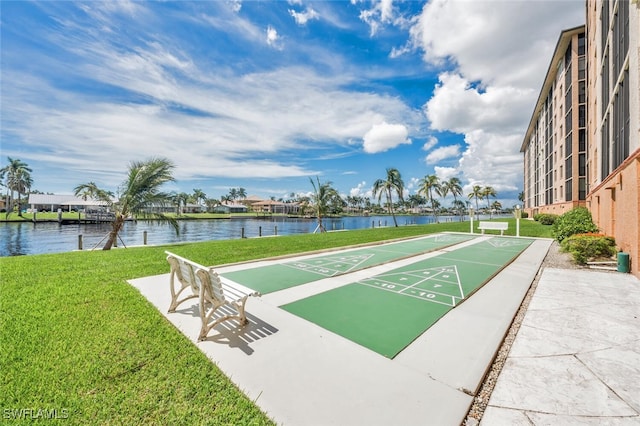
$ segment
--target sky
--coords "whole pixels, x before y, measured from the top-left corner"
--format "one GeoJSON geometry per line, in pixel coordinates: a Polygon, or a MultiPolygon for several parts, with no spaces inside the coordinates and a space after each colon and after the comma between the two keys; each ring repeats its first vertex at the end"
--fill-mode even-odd
{"type": "Polygon", "coordinates": [[[560,33],[585,23],[585,0],[442,0],[260,1],[143,1],[1,1],[0,6],[0,167],[6,166],[8,157],[26,162],[32,170],[33,190],[69,195],[78,184],[92,182],[113,193],[124,180],[130,163],[156,157],[169,158],[175,165],[175,181],[165,186],[164,190],[191,193],[198,188],[210,198],[219,198],[233,188],[244,188],[248,195],[279,199],[312,191],[311,178],[330,183],[344,196],[370,196],[374,181],[386,177],[386,168],[398,168],[405,184],[405,196],[416,194],[419,180],[434,173],[442,180],[459,177],[466,195],[473,185],[493,186],[503,207],[514,206],[523,186],[523,158],[519,150],[560,33]]]}

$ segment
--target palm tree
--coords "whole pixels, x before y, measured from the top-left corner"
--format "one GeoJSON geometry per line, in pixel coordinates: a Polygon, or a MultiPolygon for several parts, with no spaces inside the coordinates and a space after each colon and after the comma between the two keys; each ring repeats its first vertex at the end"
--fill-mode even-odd
{"type": "Polygon", "coordinates": [[[246,189],[241,187],[237,189],[237,194],[238,198],[243,199],[245,199],[247,196],[246,189]]]}
{"type": "Polygon", "coordinates": [[[200,204],[201,201],[205,201],[207,198],[206,194],[200,189],[193,189],[193,191],[194,191],[192,196],[195,200],[197,204],[200,204]]]}
{"type": "Polygon", "coordinates": [[[340,197],[337,191],[331,186],[333,184],[329,181],[321,184],[318,177],[316,175],[317,186],[312,178],[309,178],[314,190],[312,197],[312,201],[314,206],[314,212],[317,218],[318,225],[314,233],[318,231],[322,233],[327,231],[323,226],[322,217],[328,213],[333,204],[336,197],[340,197]]]}
{"type": "Polygon", "coordinates": [[[452,204],[452,208],[457,211],[461,212],[461,217],[460,221],[463,221],[464,219],[465,203],[461,200],[457,200],[456,198],[452,204]]]}
{"type": "Polygon", "coordinates": [[[132,162],[129,167],[127,178],[119,189],[120,197],[116,202],[109,196],[109,192],[98,188],[92,183],[78,185],[74,190],[76,196],[89,192],[93,199],[104,202],[114,210],[115,216],[111,224],[111,230],[103,250],[110,250],[116,241],[126,219],[133,215],[146,217],[150,217],[156,220],[170,223],[178,234],[180,229],[174,218],[167,216],[160,212],[152,211],[154,207],[171,203],[172,199],[170,195],[159,190],[164,183],[176,180],[171,176],[174,166],[170,160],[161,158],[154,158],[141,162],[132,162]]]}
{"type": "Polygon", "coordinates": [[[465,208],[458,209],[459,204],[457,202],[457,196],[462,195],[462,188],[461,184],[460,179],[456,177],[453,177],[448,180],[442,183],[441,186],[446,189],[446,192],[452,194],[454,198],[454,202],[453,204],[457,210],[462,210],[465,208]]]}
{"type": "Polygon", "coordinates": [[[495,200],[491,205],[491,209],[493,210],[500,211],[502,210],[502,205],[499,201],[495,200]]]}
{"type": "Polygon", "coordinates": [[[184,209],[186,206],[190,198],[190,195],[184,192],[174,194],[172,198],[173,202],[173,204],[177,206],[177,215],[179,216],[184,213],[184,209]]]}
{"type": "Polygon", "coordinates": [[[415,213],[415,209],[422,203],[423,197],[418,194],[412,194],[414,195],[410,195],[408,200],[413,213],[415,213]]]}
{"type": "Polygon", "coordinates": [[[393,207],[392,199],[393,191],[397,194],[400,201],[403,201],[404,184],[399,171],[395,168],[386,168],[386,180],[379,179],[374,182],[373,191],[374,196],[378,195],[378,200],[379,202],[383,192],[386,196],[388,209],[392,215],[395,227],[398,226],[393,207]]]}
{"type": "Polygon", "coordinates": [[[497,194],[494,188],[490,186],[486,186],[482,189],[482,193],[483,197],[487,200],[488,211],[489,209],[490,214],[490,218],[492,218],[492,213],[490,203],[490,197],[494,197],[494,199],[497,195],[497,194]]]}
{"type": "Polygon", "coordinates": [[[433,194],[434,191],[439,194],[442,192],[441,186],[438,177],[435,175],[428,175],[421,179],[419,183],[418,193],[425,195],[430,202],[432,208],[432,212],[434,216],[434,222],[438,222],[437,215],[437,211],[433,194]]]}
{"type": "Polygon", "coordinates": [[[0,170],[0,180],[5,180],[5,185],[11,192],[11,206],[9,206],[9,202],[7,199],[7,218],[15,207],[14,198],[14,191],[18,191],[18,212],[19,216],[23,216],[20,207],[20,199],[22,193],[27,193],[33,183],[30,173],[33,171],[27,164],[18,159],[14,159],[7,157],[9,164],[1,169],[0,170]]]}
{"type": "Polygon", "coordinates": [[[468,199],[470,200],[475,198],[475,207],[476,215],[478,215],[478,201],[479,199],[483,199],[483,189],[478,185],[474,185],[472,188],[472,192],[468,194],[468,199]]]}
{"type": "Polygon", "coordinates": [[[234,201],[238,198],[238,190],[235,188],[231,188],[229,192],[229,198],[234,201]]]}

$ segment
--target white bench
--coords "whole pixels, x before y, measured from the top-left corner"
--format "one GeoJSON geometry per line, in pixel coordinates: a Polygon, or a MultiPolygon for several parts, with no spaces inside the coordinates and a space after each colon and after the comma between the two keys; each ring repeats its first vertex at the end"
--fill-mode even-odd
{"type": "Polygon", "coordinates": [[[245,305],[248,297],[253,296],[259,297],[260,293],[240,285],[223,283],[214,269],[203,266],[167,251],[167,260],[171,268],[170,275],[171,303],[168,312],[174,312],[179,305],[187,300],[198,297],[201,322],[201,330],[197,340],[205,340],[210,330],[222,322],[235,319],[242,325],[246,324],[245,305]],[[225,305],[229,305],[237,311],[237,315],[230,314],[219,316],[212,321],[213,316],[217,309],[225,305]],[[186,288],[191,288],[192,293],[178,301],[179,296],[186,288]]]}
{"type": "Polygon", "coordinates": [[[479,224],[478,229],[482,231],[483,235],[485,230],[500,230],[500,235],[503,235],[504,231],[508,229],[508,223],[506,222],[496,222],[480,221],[479,224]]]}

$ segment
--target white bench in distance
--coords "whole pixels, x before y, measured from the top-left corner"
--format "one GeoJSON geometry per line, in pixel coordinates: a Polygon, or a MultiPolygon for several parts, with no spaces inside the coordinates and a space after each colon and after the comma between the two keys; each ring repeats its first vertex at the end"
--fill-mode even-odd
{"type": "Polygon", "coordinates": [[[504,231],[508,229],[508,223],[506,222],[496,222],[480,221],[479,224],[478,229],[482,231],[483,235],[485,230],[500,230],[500,235],[503,235],[504,231]]]}
{"type": "Polygon", "coordinates": [[[248,297],[253,296],[259,297],[260,293],[240,285],[223,283],[213,268],[203,266],[165,250],[170,268],[170,279],[171,301],[169,312],[174,312],[179,305],[187,300],[198,297],[201,322],[201,330],[197,340],[205,340],[210,330],[220,323],[230,320],[238,320],[240,327],[248,322],[245,313],[245,305],[248,297]],[[223,315],[210,322],[217,309],[225,305],[229,305],[236,311],[238,315],[223,315]],[[179,300],[180,294],[189,287],[191,290],[191,294],[179,300]]]}

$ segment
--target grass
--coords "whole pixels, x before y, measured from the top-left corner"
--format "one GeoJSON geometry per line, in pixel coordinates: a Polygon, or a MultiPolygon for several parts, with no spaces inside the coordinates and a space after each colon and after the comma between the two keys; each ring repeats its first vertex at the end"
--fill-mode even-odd
{"type": "MultiPolygon", "coordinates": [[[[468,231],[469,223],[447,223],[443,224],[371,229],[323,234],[311,234],[272,238],[233,240],[88,252],[76,252],[0,258],[0,408],[4,420],[19,416],[32,416],[42,410],[64,414],[66,424],[257,424],[273,424],[234,384],[125,280],[168,272],[164,250],[169,250],[203,264],[217,265],[273,256],[407,237],[442,231],[468,231]]],[[[521,221],[521,235],[549,237],[550,229],[532,221],[521,221]]],[[[511,219],[508,234],[515,234],[515,221],[511,219]]]]}

